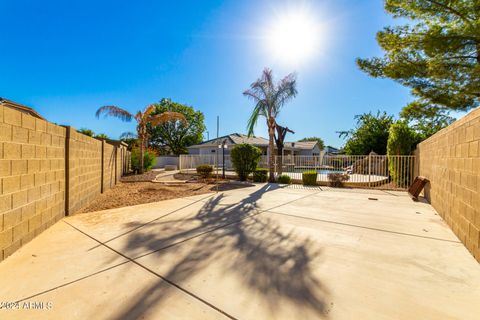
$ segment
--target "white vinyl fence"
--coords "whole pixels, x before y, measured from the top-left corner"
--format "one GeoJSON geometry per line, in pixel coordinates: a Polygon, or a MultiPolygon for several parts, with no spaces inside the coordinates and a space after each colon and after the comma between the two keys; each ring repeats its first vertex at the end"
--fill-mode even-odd
{"type": "MultiPolygon", "coordinates": [[[[328,185],[334,174],[340,174],[348,180],[344,183],[348,186],[369,187],[376,187],[388,189],[407,189],[413,181],[414,176],[415,156],[405,155],[391,156],[373,155],[357,155],[351,156],[345,155],[295,156],[289,155],[281,157],[275,155],[275,172],[278,177],[281,160],[282,164],[281,168],[282,174],[290,176],[296,182],[301,182],[303,172],[313,170],[317,172],[317,182],[322,185],[328,185]]],[[[224,156],[220,155],[181,155],[179,159],[179,168],[182,173],[195,173],[197,165],[208,164],[214,166],[214,172],[221,175],[224,167],[227,176],[232,178],[235,174],[229,155],[224,156]]],[[[264,168],[268,168],[268,156],[262,156],[258,166],[264,168]]]]}

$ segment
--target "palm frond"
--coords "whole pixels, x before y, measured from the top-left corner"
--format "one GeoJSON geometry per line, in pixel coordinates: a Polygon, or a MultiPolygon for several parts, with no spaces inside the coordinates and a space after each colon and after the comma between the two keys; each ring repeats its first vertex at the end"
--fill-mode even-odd
{"type": "Polygon", "coordinates": [[[139,124],[143,123],[144,115],[141,111],[138,111],[135,115],[134,117],[139,124]]]}
{"type": "Polygon", "coordinates": [[[257,103],[262,99],[259,95],[258,93],[253,90],[249,89],[250,90],[245,90],[243,93],[243,95],[252,100],[256,102],[257,103]]]}
{"type": "Polygon", "coordinates": [[[143,116],[147,118],[148,117],[153,113],[156,109],[155,105],[152,104],[148,106],[144,109],[143,114],[143,116]]]}
{"type": "Polygon", "coordinates": [[[273,77],[273,71],[269,68],[264,68],[262,75],[262,88],[265,93],[267,97],[272,95],[275,90],[275,87],[273,77]]]}
{"type": "Polygon", "coordinates": [[[185,126],[189,124],[183,114],[176,112],[172,112],[168,111],[157,115],[151,116],[148,121],[148,122],[154,126],[164,123],[172,121],[180,121],[185,126]]]}
{"type": "Polygon", "coordinates": [[[127,122],[131,121],[132,117],[132,114],[126,110],[116,106],[108,105],[110,106],[103,106],[99,108],[96,112],[96,117],[99,118],[101,114],[102,115],[107,116],[112,116],[120,119],[127,122]]]}
{"type": "Polygon", "coordinates": [[[265,116],[265,106],[263,102],[259,101],[255,107],[248,121],[247,128],[247,134],[250,138],[254,133],[254,129],[257,123],[259,116],[265,116]]]}
{"type": "Polygon", "coordinates": [[[281,80],[276,90],[275,94],[273,98],[273,104],[274,108],[273,112],[274,116],[277,116],[282,106],[289,100],[295,97],[298,92],[296,88],[296,76],[293,72],[281,80]]]}

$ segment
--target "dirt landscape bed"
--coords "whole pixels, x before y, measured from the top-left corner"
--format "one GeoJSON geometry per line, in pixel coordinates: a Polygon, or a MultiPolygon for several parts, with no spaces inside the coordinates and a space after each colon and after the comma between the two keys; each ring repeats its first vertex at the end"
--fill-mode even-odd
{"type": "MultiPolygon", "coordinates": [[[[215,192],[217,191],[217,185],[210,183],[186,183],[178,185],[168,185],[151,182],[127,182],[120,183],[111,189],[100,195],[88,206],[79,211],[80,213],[96,211],[122,207],[135,205],[171,199],[215,192]]],[[[223,191],[240,188],[249,186],[226,182],[222,182],[218,184],[218,191],[223,191]]]]}

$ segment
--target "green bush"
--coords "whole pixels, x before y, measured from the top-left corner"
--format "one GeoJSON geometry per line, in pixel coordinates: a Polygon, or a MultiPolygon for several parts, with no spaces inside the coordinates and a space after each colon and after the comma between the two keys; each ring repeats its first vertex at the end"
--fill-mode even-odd
{"type": "Polygon", "coordinates": [[[350,177],[348,174],[338,173],[329,173],[328,176],[327,175],[331,187],[343,187],[343,183],[346,181],[348,181],[350,177]]]}
{"type": "MultiPolygon", "coordinates": [[[[149,150],[145,150],[144,155],[144,171],[149,171],[153,166],[155,162],[156,156],[156,155],[153,151],[149,150]]],[[[133,148],[131,152],[131,162],[132,170],[138,172],[140,171],[140,152],[139,148],[133,148]]]]}
{"type": "Polygon", "coordinates": [[[201,178],[206,179],[210,177],[213,171],[213,166],[206,164],[201,164],[203,165],[198,165],[196,168],[196,172],[198,173],[201,178]]]}
{"type": "Polygon", "coordinates": [[[313,170],[309,171],[306,171],[302,173],[302,181],[304,185],[316,185],[317,176],[317,172],[313,170]]]}
{"type": "Polygon", "coordinates": [[[267,178],[269,170],[265,168],[257,168],[253,173],[253,181],[256,182],[262,182],[262,183],[267,181],[267,178]]]}
{"type": "Polygon", "coordinates": [[[287,175],[281,175],[277,178],[277,182],[281,184],[291,184],[291,177],[287,175]]]}
{"type": "Polygon", "coordinates": [[[260,149],[256,147],[249,144],[238,144],[233,147],[230,154],[233,167],[236,173],[238,174],[240,181],[246,181],[249,174],[255,171],[262,153],[260,149]]]}
{"type": "Polygon", "coordinates": [[[395,156],[402,155],[411,155],[417,143],[420,142],[419,135],[414,130],[410,128],[406,122],[402,121],[398,121],[391,125],[388,138],[387,149],[389,172],[393,182],[397,185],[402,186],[410,186],[412,177],[408,174],[411,170],[412,162],[405,159],[400,159],[395,156]]]}

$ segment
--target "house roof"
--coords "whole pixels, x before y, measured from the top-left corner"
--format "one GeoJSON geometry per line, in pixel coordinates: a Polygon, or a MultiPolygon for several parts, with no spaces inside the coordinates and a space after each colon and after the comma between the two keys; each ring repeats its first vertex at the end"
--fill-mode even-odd
{"type": "Polygon", "coordinates": [[[316,141],[298,141],[296,142],[288,142],[284,143],[284,147],[288,148],[297,149],[304,149],[308,150],[313,149],[318,142],[316,141]]]}
{"type": "Polygon", "coordinates": [[[42,116],[33,109],[24,105],[22,105],[13,101],[3,98],[0,97],[0,105],[11,108],[16,110],[30,115],[40,119],[45,120],[42,116]]]}
{"type": "MultiPolygon", "coordinates": [[[[267,147],[269,143],[268,139],[261,137],[254,137],[256,136],[249,137],[246,135],[237,133],[233,133],[228,135],[206,141],[199,144],[193,145],[187,148],[216,147],[226,140],[227,144],[240,144],[245,143],[260,147],[267,147]]],[[[298,149],[309,150],[314,148],[317,143],[316,141],[306,141],[302,142],[285,142],[285,148],[292,149],[298,149]]]]}
{"type": "Polygon", "coordinates": [[[264,138],[260,137],[254,137],[256,136],[249,137],[245,135],[237,133],[233,133],[228,135],[205,141],[199,144],[193,145],[188,148],[211,147],[216,147],[226,140],[227,144],[239,144],[246,143],[251,144],[257,146],[268,146],[268,140],[264,138]]]}

